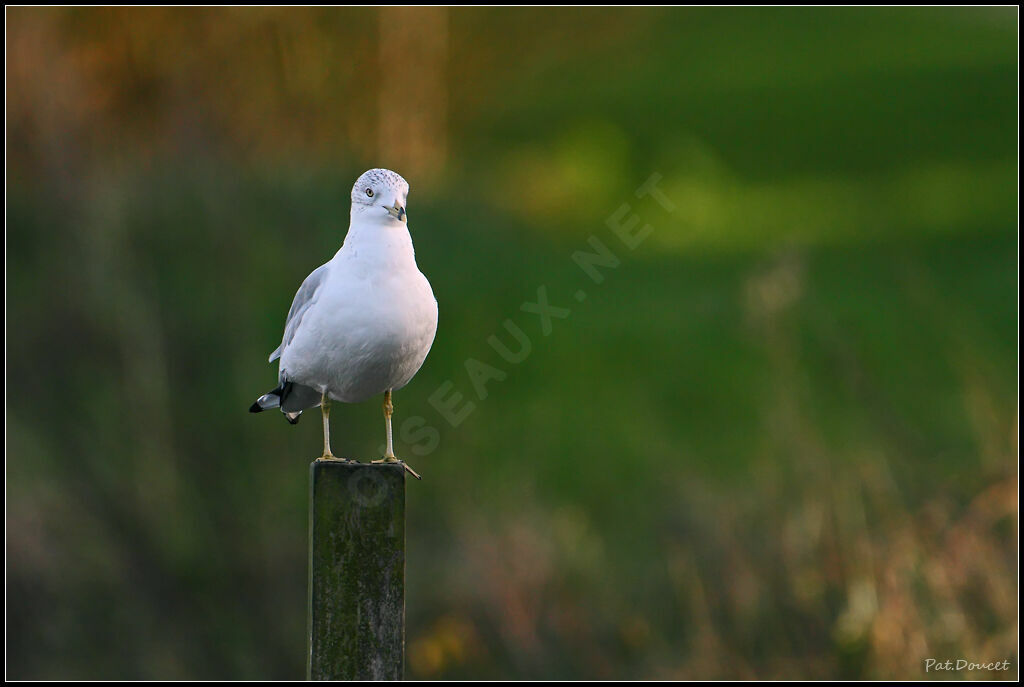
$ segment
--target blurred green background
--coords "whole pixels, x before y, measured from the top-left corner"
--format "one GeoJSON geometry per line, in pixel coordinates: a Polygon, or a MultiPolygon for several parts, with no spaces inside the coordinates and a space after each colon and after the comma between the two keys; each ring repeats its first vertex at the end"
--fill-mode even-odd
{"type": "MultiPolygon", "coordinates": [[[[437,432],[437,448],[399,437],[397,449],[425,478],[408,486],[407,672],[413,678],[924,678],[924,658],[1012,661],[1007,677],[1017,677],[1017,9],[12,9],[7,16],[7,676],[13,678],[300,678],[304,675],[308,462],[320,453],[320,421],[314,412],[294,429],[275,414],[249,415],[246,407],[277,380],[265,356],[278,345],[289,302],[302,279],[342,244],[353,180],[368,167],[393,167],[410,181],[410,231],[441,308],[437,341],[418,377],[395,396],[397,423],[416,418],[437,432]],[[569,257],[597,236],[622,260],[595,286],[569,257]],[[621,244],[606,222],[624,203],[652,232],[634,251],[621,244]],[[445,382],[477,407],[453,428],[428,400],[445,382]],[[572,310],[544,337],[537,317],[519,308],[544,286],[552,303],[572,310]],[[511,366],[486,343],[493,334],[512,347],[507,318],[531,337],[530,357],[511,366]],[[480,400],[464,364],[474,358],[507,374],[480,400]],[[655,173],[674,210],[633,192],[655,173]]],[[[383,433],[379,401],[335,408],[334,452],[367,460],[379,456],[383,433]]]]}

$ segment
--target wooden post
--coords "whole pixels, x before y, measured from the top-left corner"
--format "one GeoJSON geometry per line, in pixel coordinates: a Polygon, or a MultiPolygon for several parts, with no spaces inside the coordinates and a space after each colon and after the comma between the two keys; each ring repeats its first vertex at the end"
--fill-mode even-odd
{"type": "Polygon", "coordinates": [[[401,680],[404,668],[405,488],[404,468],[400,465],[377,465],[314,460],[310,469],[310,512],[308,650],[307,678],[311,680],[401,680]]]}

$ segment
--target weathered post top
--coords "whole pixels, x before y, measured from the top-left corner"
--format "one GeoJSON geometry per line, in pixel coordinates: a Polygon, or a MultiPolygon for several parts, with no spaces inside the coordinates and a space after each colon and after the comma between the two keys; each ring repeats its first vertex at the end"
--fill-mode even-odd
{"type": "Polygon", "coordinates": [[[309,592],[309,647],[307,678],[313,680],[402,680],[404,663],[405,489],[404,467],[399,464],[367,464],[318,460],[311,464],[310,501],[309,592]]]}

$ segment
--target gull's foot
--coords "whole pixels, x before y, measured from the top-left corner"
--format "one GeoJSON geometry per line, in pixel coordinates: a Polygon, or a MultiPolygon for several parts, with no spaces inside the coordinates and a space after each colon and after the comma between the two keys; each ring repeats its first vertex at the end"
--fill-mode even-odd
{"type": "Polygon", "coordinates": [[[340,457],[330,454],[328,455],[323,455],[315,459],[319,462],[339,462],[346,463],[355,462],[349,459],[340,457]]]}
{"type": "Polygon", "coordinates": [[[422,480],[422,477],[406,463],[403,461],[398,461],[403,467],[409,473],[418,480],[422,480]]]}
{"type": "Polygon", "coordinates": [[[372,464],[399,464],[408,472],[418,480],[422,480],[422,477],[405,462],[396,458],[395,456],[386,456],[378,460],[371,461],[372,464]]]}

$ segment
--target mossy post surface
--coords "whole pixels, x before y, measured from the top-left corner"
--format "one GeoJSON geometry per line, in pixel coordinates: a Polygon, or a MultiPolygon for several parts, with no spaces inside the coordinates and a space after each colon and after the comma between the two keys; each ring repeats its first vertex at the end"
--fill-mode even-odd
{"type": "Polygon", "coordinates": [[[310,473],[309,650],[307,677],[312,680],[401,680],[404,665],[405,479],[403,466],[314,461],[310,473]]]}

